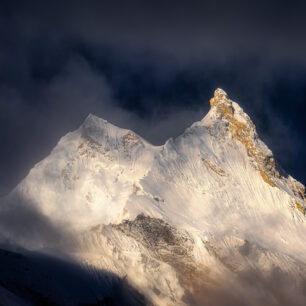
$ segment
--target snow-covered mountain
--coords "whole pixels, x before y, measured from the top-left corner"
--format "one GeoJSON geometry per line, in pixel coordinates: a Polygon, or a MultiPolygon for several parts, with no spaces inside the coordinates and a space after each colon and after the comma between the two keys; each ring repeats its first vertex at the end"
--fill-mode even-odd
{"type": "MultiPolygon", "coordinates": [[[[176,139],[169,139],[163,146],[154,146],[132,131],[117,127],[108,122],[90,114],[79,129],[64,136],[50,154],[33,168],[26,177],[5,200],[4,207],[14,207],[33,211],[49,223],[51,227],[66,232],[56,242],[56,247],[67,252],[78,261],[90,266],[103,269],[124,277],[155,305],[281,305],[304,305],[306,301],[306,196],[305,187],[280,168],[268,147],[261,141],[251,120],[238,104],[230,100],[223,90],[217,89],[210,103],[210,112],[200,121],[195,123],[176,139]]],[[[3,236],[28,248],[49,247],[42,238],[38,245],[35,240],[24,239],[23,235],[17,236],[8,231],[3,236]]]]}

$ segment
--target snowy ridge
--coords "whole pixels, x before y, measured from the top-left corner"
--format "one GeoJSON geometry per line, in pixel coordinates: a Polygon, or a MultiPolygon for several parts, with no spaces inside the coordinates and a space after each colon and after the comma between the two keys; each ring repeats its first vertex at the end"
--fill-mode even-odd
{"type": "Polygon", "coordinates": [[[281,275],[286,275],[284,283],[295,283],[288,290],[288,295],[294,297],[297,306],[305,302],[303,290],[306,272],[306,250],[305,187],[288,175],[277,165],[269,148],[261,141],[251,120],[238,104],[230,100],[224,90],[218,89],[210,101],[211,109],[201,121],[195,123],[176,139],[170,139],[162,146],[153,146],[132,131],[119,128],[93,115],[89,115],[80,128],[62,138],[49,156],[35,166],[9,197],[10,201],[21,198],[56,225],[71,229],[75,232],[73,240],[63,242],[76,259],[125,277],[156,305],[180,305],[197,303],[203,290],[214,291],[216,284],[225,286],[226,295],[239,287],[237,292],[239,299],[249,305],[280,305],[279,294],[267,285],[277,269],[281,275]],[[258,276],[259,282],[246,281],[242,276],[249,275],[250,271],[258,276]],[[249,302],[250,294],[254,299],[249,302]]]}

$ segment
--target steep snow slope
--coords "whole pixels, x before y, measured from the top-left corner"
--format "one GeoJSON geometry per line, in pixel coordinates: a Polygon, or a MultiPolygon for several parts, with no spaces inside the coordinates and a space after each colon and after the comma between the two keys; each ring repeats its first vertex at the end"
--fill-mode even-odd
{"type": "Polygon", "coordinates": [[[113,222],[119,222],[123,217],[125,213],[124,207],[133,190],[133,183],[145,176],[151,165],[155,154],[159,149],[154,147],[133,132],[119,128],[93,115],[89,115],[83,124],[78,130],[63,137],[50,155],[34,167],[13,193],[22,194],[22,198],[26,198],[32,205],[36,205],[43,214],[49,216],[61,223],[74,224],[77,228],[89,226],[102,221],[106,223],[113,222]]]}
{"type": "Polygon", "coordinates": [[[62,242],[77,259],[126,277],[156,304],[202,304],[216,303],[212,294],[220,287],[229,304],[244,303],[250,305],[279,305],[284,298],[294,299],[296,306],[305,302],[306,249],[305,238],[306,231],[305,214],[305,187],[285,173],[275,162],[271,151],[259,138],[254,125],[238,104],[230,100],[222,89],[217,89],[212,99],[210,112],[200,121],[195,123],[176,139],[170,139],[162,146],[153,146],[131,131],[119,128],[91,114],[79,129],[63,137],[49,156],[35,166],[9,197],[9,202],[20,199],[44,216],[59,228],[63,227],[75,230],[72,240],[62,242]]]}

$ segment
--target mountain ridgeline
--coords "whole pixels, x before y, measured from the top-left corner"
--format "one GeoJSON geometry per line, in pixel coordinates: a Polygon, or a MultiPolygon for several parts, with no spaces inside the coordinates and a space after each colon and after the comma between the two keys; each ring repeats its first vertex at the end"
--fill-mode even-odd
{"type": "MultiPolygon", "coordinates": [[[[140,304],[169,305],[305,305],[306,301],[306,194],[304,186],[285,172],[275,160],[272,152],[261,140],[251,119],[236,102],[232,101],[222,89],[217,89],[210,101],[210,111],[202,120],[193,124],[180,136],[169,140],[163,146],[154,146],[132,131],[117,127],[108,122],[93,115],[89,115],[79,129],[64,136],[48,156],[34,167],[24,179],[1,203],[0,226],[3,241],[9,244],[44,253],[57,250],[65,254],[77,265],[96,271],[106,271],[116,277],[116,284],[123,280],[125,296],[140,304]]],[[[49,294],[57,304],[56,293],[49,294]]],[[[2,279],[3,292],[13,288],[6,288],[2,279]]],[[[27,302],[27,295],[17,297],[27,302]]],[[[115,306],[118,301],[112,296],[112,302],[115,306]]],[[[71,298],[71,305],[75,305],[76,298],[71,298]]],[[[99,295],[99,301],[106,301],[99,295]]]]}

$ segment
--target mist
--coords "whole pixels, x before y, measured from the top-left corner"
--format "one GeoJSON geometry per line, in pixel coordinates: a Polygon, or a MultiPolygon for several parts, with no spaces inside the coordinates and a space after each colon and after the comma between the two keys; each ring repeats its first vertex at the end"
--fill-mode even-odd
{"type": "MultiPolygon", "coordinates": [[[[286,3],[282,1],[156,1],[152,3],[140,1],[52,1],[28,1],[24,3],[4,0],[0,5],[0,134],[1,141],[0,158],[0,197],[8,196],[35,165],[47,156],[65,134],[78,128],[90,112],[122,128],[130,129],[154,145],[162,145],[170,138],[177,137],[194,122],[202,119],[209,110],[209,101],[215,89],[220,87],[249,114],[256,126],[259,136],[269,147],[284,170],[305,185],[306,181],[305,157],[306,153],[306,75],[305,4],[302,0],[286,3]]],[[[304,305],[306,283],[299,284],[298,291],[292,284],[292,277],[273,268],[268,276],[257,270],[248,271],[243,274],[228,274],[228,279],[214,279],[215,286],[200,283],[193,293],[185,296],[195,305],[250,305],[250,296],[262,306],[267,300],[269,305],[304,305]]],[[[25,199],[0,198],[0,241],[3,247],[22,252],[29,250],[70,252],[70,243],[79,235],[65,225],[52,222],[25,199]]]]}
{"type": "Polygon", "coordinates": [[[132,129],[153,144],[162,145],[168,138],[177,136],[192,123],[204,117],[210,107],[208,101],[217,87],[222,88],[249,113],[263,139],[270,147],[285,169],[296,178],[305,183],[305,164],[301,156],[305,155],[305,87],[306,63],[304,54],[306,49],[305,41],[301,39],[305,25],[303,14],[306,5],[300,1],[290,6],[281,1],[253,1],[246,3],[242,1],[219,1],[215,3],[199,1],[156,1],[152,4],[134,0],[128,3],[92,1],[85,4],[80,1],[29,1],[25,4],[17,4],[10,1],[2,1],[0,11],[1,21],[0,34],[2,45],[0,56],[0,136],[4,144],[0,152],[0,194],[7,194],[26,174],[35,164],[48,154],[62,136],[78,127],[90,112],[122,127],[132,129]]]}

